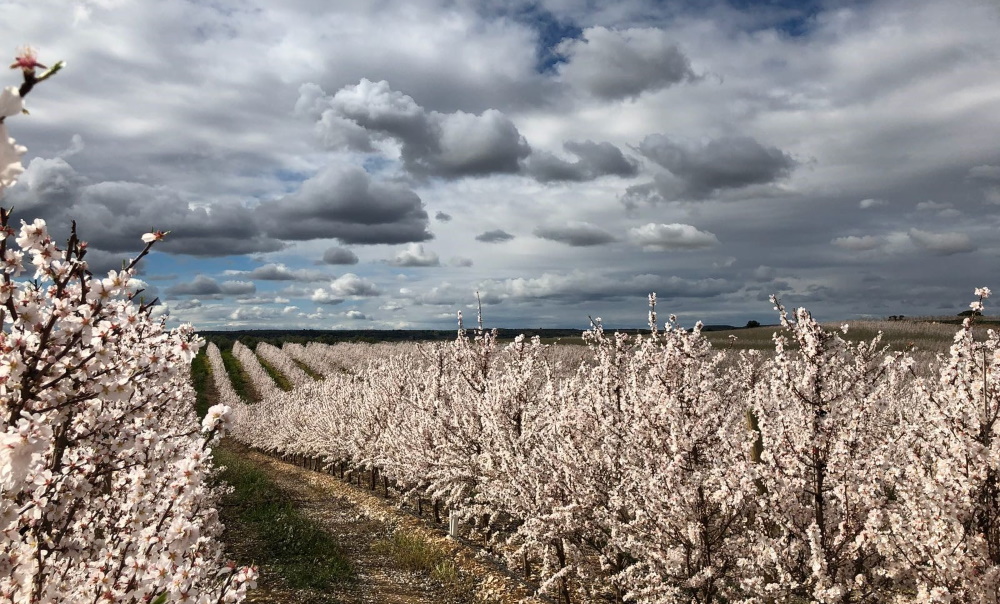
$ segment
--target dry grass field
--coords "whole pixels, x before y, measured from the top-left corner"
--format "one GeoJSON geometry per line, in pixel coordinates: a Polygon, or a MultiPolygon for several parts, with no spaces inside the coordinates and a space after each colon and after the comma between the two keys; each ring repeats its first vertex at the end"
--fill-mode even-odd
{"type": "MultiPolygon", "coordinates": [[[[845,338],[850,341],[869,341],[882,331],[883,342],[893,350],[911,350],[934,353],[943,353],[947,352],[960,325],[956,323],[947,323],[931,318],[895,321],[881,320],[853,320],[825,325],[832,330],[839,330],[845,322],[849,327],[845,338]]],[[[714,346],[722,348],[769,350],[773,349],[773,335],[781,330],[780,326],[762,326],[762,327],[706,332],[707,336],[714,346]]],[[[987,329],[996,328],[1000,323],[1000,319],[993,317],[979,318],[974,328],[978,338],[984,336],[987,329]]],[[[954,317],[943,319],[953,321],[954,317]]]]}

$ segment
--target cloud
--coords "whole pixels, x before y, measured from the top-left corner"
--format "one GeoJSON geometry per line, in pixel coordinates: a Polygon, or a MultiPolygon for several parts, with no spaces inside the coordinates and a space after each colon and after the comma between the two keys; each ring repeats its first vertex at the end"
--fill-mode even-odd
{"type": "Polygon", "coordinates": [[[45,219],[52,233],[60,240],[68,236],[71,222],[75,220],[80,238],[91,241],[92,248],[113,252],[137,252],[142,249],[141,236],[152,228],[171,232],[155,249],[163,252],[203,256],[217,256],[276,251],[284,247],[283,243],[264,234],[259,227],[252,212],[236,201],[219,201],[207,207],[195,207],[180,193],[166,187],[156,187],[136,182],[108,181],[94,183],[79,173],[63,158],[48,159],[34,158],[15,187],[8,191],[5,203],[16,206],[19,211],[45,219]]]}
{"type": "Polygon", "coordinates": [[[55,154],[59,157],[64,158],[71,157],[80,153],[85,149],[85,144],[83,138],[78,134],[74,134],[71,138],[69,146],[55,154]]]}
{"type": "Polygon", "coordinates": [[[286,298],[278,296],[251,296],[253,297],[237,298],[236,302],[243,305],[250,304],[287,304],[291,301],[286,298]]]}
{"type": "Polygon", "coordinates": [[[336,304],[340,304],[344,302],[344,298],[335,295],[328,290],[320,288],[315,290],[311,295],[309,299],[313,302],[320,304],[328,304],[332,305],[336,304]]]}
{"type": "Polygon", "coordinates": [[[610,101],[639,96],[643,92],[660,90],[679,83],[696,79],[689,60],[667,33],[655,28],[609,29],[605,27],[591,27],[583,30],[581,38],[565,40],[555,50],[566,59],[558,68],[561,79],[570,85],[603,100],[610,101]]]}
{"type": "Polygon", "coordinates": [[[967,178],[975,181],[979,181],[982,186],[982,193],[986,202],[992,204],[1000,204],[1000,165],[980,165],[970,169],[967,174],[967,178]]]}
{"type": "Polygon", "coordinates": [[[224,273],[228,275],[240,275],[252,279],[270,281],[324,281],[333,280],[333,276],[319,271],[304,269],[291,269],[285,265],[280,263],[269,263],[253,269],[249,271],[239,271],[229,270],[224,273]]]}
{"type": "Polygon", "coordinates": [[[937,216],[943,218],[955,218],[963,214],[949,202],[938,202],[931,200],[920,202],[916,205],[917,212],[928,213],[936,213],[937,216]]]}
{"type": "Polygon", "coordinates": [[[199,308],[203,306],[202,302],[199,299],[195,298],[194,299],[184,300],[179,301],[175,303],[171,303],[170,307],[175,310],[187,310],[199,308]]]}
{"type": "Polygon", "coordinates": [[[988,165],[982,165],[971,168],[968,172],[967,177],[973,179],[995,181],[1000,181],[1000,166],[988,165]]]}
{"type": "Polygon", "coordinates": [[[387,139],[399,143],[401,159],[406,170],[415,175],[450,178],[519,172],[519,162],[530,153],[530,148],[511,120],[497,109],[487,109],[478,114],[459,111],[444,113],[424,109],[410,96],[392,89],[386,80],[375,82],[362,78],[357,85],[346,86],[331,96],[318,96],[316,87],[306,87],[300,95],[300,104],[322,109],[317,126],[324,140],[332,147],[367,152],[374,151],[373,140],[387,139]]]}
{"type": "Polygon", "coordinates": [[[311,301],[324,304],[338,304],[349,298],[371,297],[381,295],[380,291],[375,283],[352,273],[348,273],[335,280],[326,287],[315,289],[310,296],[311,301]]]}
{"type": "Polygon", "coordinates": [[[563,299],[578,303],[590,300],[642,297],[655,291],[661,298],[712,297],[736,291],[740,288],[740,284],[717,278],[689,279],[676,276],[666,276],[651,274],[622,274],[575,270],[568,274],[558,274],[546,273],[536,278],[517,278],[483,283],[480,288],[483,294],[502,299],[522,300],[543,299],[563,299]]]}
{"type": "Polygon", "coordinates": [[[512,240],[515,236],[500,229],[487,231],[480,234],[475,237],[477,241],[489,243],[500,243],[512,240]]]}
{"type": "Polygon", "coordinates": [[[370,320],[372,319],[360,311],[354,310],[350,310],[343,314],[347,319],[354,320],[370,320]]]}
{"type": "Polygon", "coordinates": [[[166,290],[167,296],[209,296],[242,295],[252,294],[256,292],[256,288],[253,282],[233,280],[219,283],[213,278],[198,274],[192,282],[173,285],[166,290]]]}
{"type": "Polygon", "coordinates": [[[525,172],[540,182],[565,181],[574,181],[579,182],[592,180],[607,175],[626,177],[635,176],[638,172],[638,162],[625,156],[619,148],[608,142],[597,143],[588,140],[581,142],[567,142],[563,145],[565,150],[579,158],[576,162],[567,162],[546,151],[534,151],[525,162],[525,172]]]}
{"type": "Polygon", "coordinates": [[[440,266],[440,261],[438,255],[432,251],[426,250],[422,244],[410,244],[407,249],[399,252],[389,263],[394,266],[405,267],[423,267],[440,266]]]}
{"type": "Polygon", "coordinates": [[[242,295],[254,293],[256,289],[254,282],[242,281],[224,281],[219,284],[220,292],[224,295],[242,295]]]}
{"type": "Polygon", "coordinates": [[[324,251],[322,259],[322,263],[333,265],[351,265],[359,263],[359,259],[355,253],[348,249],[340,247],[331,247],[324,251]]]}
{"type": "Polygon", "coordinates": [[[833,239],[831,243],[843,249],[854,251],[869,251],[880,247],[882,244],[879,238],[872,236],[845,236],[833,239]]]}
{"type": "Polygon", "coordinates": [[[449,265],[456,267],[464,268],[473,266],[473,260],[469,258],[465,257],[457,257],[452,257],[449,261],[449,265]]]}
{"type": "Polygon", "coordinates": [[[330,291],[339,296],[346,297],[362,297],[377,296],[381,293],[375,283],[351,273],[347,273],[339,278],[329,285],[330,291]]]}
{"type": "MultiPolygon", "coordinates": [[[[466,286],[457,286],[447,281],[421,291],[415,288],[400,288],[398,292],[398,298],[408,300],[414,305],[421,306],[425,305],[435,306],[459,307],[476,302],[476,287],[470,284],[466,286]]],[[[500,300],[493,294],[485,294],[480,297],[483,304],[495,304],[500,300]]]]}
{"type": "Polygon", "coordinates": [[[755,280],[762,282],[769,282],[774,280],[779,272],[773,267],[764,265],[760,265],[755,269],[753,270],[752,274],[755,280]]]}
{"type": "Polygon", "coordinates": [[[953,207],[951,203],[946,203],[936,202],[932,200],[917,203],[916,208],[917,211],[926,212],[931,212],[947,210],[953,207]]]}
{"type": "Polygon", "coordinates": [[[572,222],[562,226],[541,226],[535,229],[534,233],[537,237],[566,244],[575,247],[581,247],[602,245],[615,241],[615,237],[610,233],[592,224],[584,222],[572,222]]]}
{"type": "Polygon", "coordinates": [[[886,206],[888,203],[886,200],[873,198],[867,198],[860,201],[859,204],[859,209],[869,209],[886,206]]]}
{"type": "Polygon", "coordinates": [[[969,236],[964,233],[953,232],[935,233],[928,232],[914,228],[908,231],[909,238],[920,247],[926,250],[943,256],[974,251],[974,247],[969,236]]]}
{"type": "Polygon", "coordinates": [[[435,219],[441,222],[448,222],[452,220],[452,216],[442,211],[438,211],[435,215],[435,219]]]}
{"type": "Polygon", "coordinates": [[[304,182],[298,191],[275,201],[260,204],[255,211],[270,236],[283,239],[302,240],[335,238],[346,244],[391,244],[423,241],[433,237],[428,230],[428,216],[418,195],[410,189],[398,184],[376,182],[361,168],[330,166],[304,182]]]}
{"type": "Polygon", "coordinates": [[[796,164],[790,155],[775,147],[766,147],[753,138],[745,136],[725,137],[711,140],[704,144],[694,145],[680,144],[661,134],[653,134],[644,138],[638,149],[643,155],[669,171],[683,183],[680,195],[702,200],[720,189],[737,189],[751,185],[771,183],[788,176],[796,164]]]}
{"type": "Polygon", "coordinates": [[[713,247],[719,243],[717,237],[712,233],[699,230],[693,226],[685,224],[664,224],[648,223],[648,224],[630,229],[628,233],[630,240],[647,251],[693,250],[713,247]]]}
{"type": "Polygon", "coordinates": [[[252,306],[242,306],[237,308],[230,313],[228,318],[232,321],[245,322],[253,322],[257,323],[279,317],[279,312],[275,309],[270,307],[252,306]]]}

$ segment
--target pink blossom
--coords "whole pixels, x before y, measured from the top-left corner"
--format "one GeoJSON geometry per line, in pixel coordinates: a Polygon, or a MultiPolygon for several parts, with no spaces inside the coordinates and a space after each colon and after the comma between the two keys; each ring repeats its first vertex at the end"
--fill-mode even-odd
{"type": "Polygon", "coordinates": [[[37,51],[32,47],[27,45],[20,48],[14,62],[10,66],[11,69],[21,69],[26,72],[32,72],[37,68],[44,68],[46,67],[37,61],[37,51]]]}

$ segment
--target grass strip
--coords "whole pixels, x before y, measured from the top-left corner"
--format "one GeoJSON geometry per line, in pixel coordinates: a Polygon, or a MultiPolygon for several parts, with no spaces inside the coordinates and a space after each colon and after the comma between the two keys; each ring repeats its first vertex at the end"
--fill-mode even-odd
{"type": "Polygon", "coordinates": [[[210,368],[206,352],[203,347],[193,359],[191,365],[191,371],[192,383],[196,393],[195,408],[198,418],[204,418],[211,403],[209,397],[208,388],[211,379],[210,368]]]}
{"type": "Polygon", "coordinates": [[[451,594],[469,601],[474,593],[475,580],[460,571],[452,556],[439,546],[418,535],[397,530],[390,536],[373,543],[372,548],[376,553],[390,557],[403,569],[424,574],[440,584],[451,594]]]}
{"type": "Polygon", "coordinates": [[[223,445],[214,450],[216,464],[226,467],[219,477],[235,489],[223,498],[220,510],[228,532],[245,533],[253,544],[254,562],[273,571],[292,589],[324,590],[334,584],[354,581],[354,575],[349,563],[335,541],[314,522],[305,516],[289,501],[289,497],[256,465],[223,445]]]}
{"type": "Polygon", "coordinates": [[[234,390],[242,398],[249,403],[257,402],[259,399],[256,392],[253,388],[249,377],[239,361],[232,353],[231,348],[220,349],[221,355],[224,365],[229,376],[234,390]]]}
{"type": "Polygon", "coordinates": [[[320,373],[317,372],[304,363],[296,359],[292,358],[292,361],[301,369],[314,380],[318,381],[324,379],[324,376],[320,373]]]}
{"type": "Polygon", "coordinates": [[[286,376],[273,366],[266,361],[261,356],[257,355],[258,360],[263,368],[281,390],[286,391],[292,391],[293,386],[286,376]]]}

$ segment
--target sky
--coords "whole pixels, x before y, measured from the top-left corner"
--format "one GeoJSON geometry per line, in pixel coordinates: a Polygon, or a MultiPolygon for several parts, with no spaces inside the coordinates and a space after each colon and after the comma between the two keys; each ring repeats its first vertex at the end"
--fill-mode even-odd
{"type": "MultiPolygon", "coordinates": [[[[95,274],[115,268],[142,249],[141,235],[153,229],[171,231],[141,266],[139,276],[171,326],[186,321],[201,329],[297,328],[334,329],[452,328],[458,310],[474,325],[478,294],[486,327],[587,327],[589,315],[614,328],[645,325],[648,293],[657,292],[661,317],[674,312],[683,324],[775,323],[772,292],[788,307],[806,306],[821,320],[955,314],[967,308],[976,286],[1000,287],[1000,8],[998,0],[621,0],[481,0],[0,0],[0,36],[11,52],[31,43],[43,64],[65,59],[67,68],[35,89],[25,102],[32,114],[7,119],[9,133],[28,149],[23,177],[0,202],[22,220],[44,219],[61,239],[75,219],[95,274]]],[[[13,70],[2,85],[19,83],[13,70]]]]}

